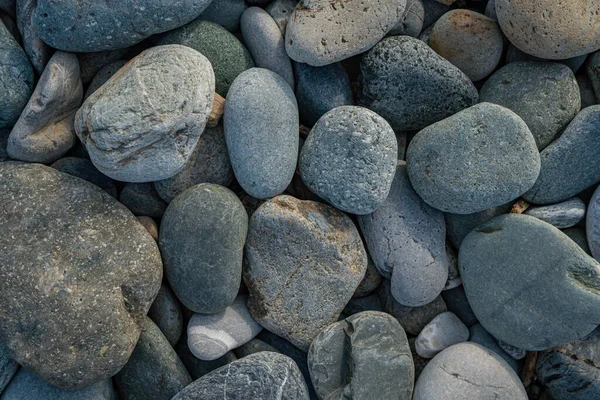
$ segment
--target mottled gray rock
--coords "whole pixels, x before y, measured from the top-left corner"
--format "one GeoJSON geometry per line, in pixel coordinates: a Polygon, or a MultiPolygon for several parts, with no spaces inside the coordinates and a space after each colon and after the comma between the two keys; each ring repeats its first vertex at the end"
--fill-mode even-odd
{"type": "Polygon", "coordinates": [[[241,16],[246,8],[245,0],[213,0],[205,10],[200,14],[199,19],[210,21],[220,25],[229,31],[232,32],[236,31],[239,27],[241,16]]]}
{"type": "Polygon", "coordinates": [[[295,400],[308,400],[309,396],[307,388],[301,373],[294,361],[285,355],[269,352],[260,352],[243,358],[213,371],[192,383],[171,400],[212,400],[223,399],[274,400],[278,399],[295,400]]]}
{"type": "Polygon", "coordinates": [[[161,198],[168,203],[188,188],[201,183],[211,183],[223,186],[229,186],[233,180],[234,176],[229,157],[222,124],[214,128],[207,128],[203,133],[189,159],[182,170],[172,177],[164,180],[154,182],[154,187],[161,198]]]}
{"type": "Polygon", "coordinates": [[[428,363],[416,383],[413,400],[429,400],[433,399],[460,400],[498,399],[527,400],[528,396],[518,376],[504,360],[495,353],[479,345],[467,342],[454,345],[441,352],[428,363]]]}
{"type": "Polygon", "coordinates": [[[185,0],[174,3],[162,0],[141,1],[137,0],[128,0],[116,3],[72,0],[66,0],[59,2],[39,1],[32,17],[34,29],[44,42],[57,49],[73,52],[95,52],[123,48],[135,44],[152,35],[174,29],[193,20],[209,6],[211,0],[185,0]]]}
{"type": "MultiPolygon", "coordinates": [[[[506,54],[506,64],[513,63],[511,62],[527,61],[548,62],[549,60],[544,59],[533,56],[522,51],[513,45],[509,44],[506,54]]],[[[583,55],[563,60],[552,60],[552,61],[563,64],[569,67],[575,74],[586,60],[588,55],[583,53],[583,55]]]]}
{"type": "Polygon", "coordinates": [[[90,160],[76,157],[64,157],[51,164],[50,166],[64,173],[78,177],[92,183],[101,188],[111,195],[112,197],[117,198],[118,194],[116,185],[114,181],[101,173],[96,169],[90,160]]]}
{"type": "Polygon", "coordinates": [[[512,207],[512,202],[475,213],[469,214],[457,214],[445,213],[446,227],[448,238],[455,248],[459,249],[462,241],[473,229],[499,215],[509,213],[512,207]]]}
{"type": "Polygon", "coordinates": [[[524,214],[532,216],[551,224],[560,229],[572,227],[584,218],[586,211],[585,203],[579,198],[577,197],[555,204],[544,206],[536,206],[528,208],[524,213],[524,214]]]}
{"type": "Polygon", "coordinates": [[[320,398],[325,399],[333,398],[370,399],[411,399],[414,381],[414,366],[406,334],[398,322],[388,314],[374,311],[365,311],[330,325],[320,332],[310,346],[308,357],[309,368],[313,384],[320,398]]]}
{"type": "Polygon", "coordinates": [[[38,74],[41,75],[55,50],[42,41],[36,33],[32,24],[32,16],[37,4],[38,0],[18,0],[16,3],[17,24],[23,41],[23,47],[28,56],[31,63],[38,74]]]}
{"type": "Polygon", "coordinates": [[[365,275],[367,256],[358,231],[349,217],[330,206],[312,201],[301,201],[289,196],[279,196],[262,204],[251,217],[245,253],[247,264],[244,271],[244,280],[250,292],[249,309],[253,316],[263,327],[288,340],[303,350],[307,350],[311,342],[322,328],[335,321],[365,275]],[[287,282],[283,288],[280,282],[287,282]]]}
{"type": "Polygon", "coordinates": [[[182,310],[179,302],[168,285],[163,282],[153,303],[148,313],[148,317],[156,324],[172,346],[176,345],[181,336],[183,328],[183,319],[182,310]]]}
{"type": "Polygon", "coordinates": [[[446,251],[448,259],[448,278],[445,285],[443,290],[450,290],[456,288],[462,284],[459,273],[458,264],[458,255],[450,243],[446,242],[446,251]]]}
{"type": "Polygon", "coordinates": [[[285,35],[287,24],[295,8],[298,3],[298,0],[273,0],[265,9],[277,24],[279,27],[283,35],[285,35]]]}
{"type": "Polygon", "coordinates": [[[114,378],[119,390],[122,400],[144,400],[148,399],[163,400],[169,400],[180,391],[192,382],[191,378],[184,365],[167,339],[150,318],[145,318],[139,340],[127,363],[114,378]]]}
{"type": "Polygon", "coordinates": [[[516,360],[503,350],[500,346],[497,339],[495,338],[485,330],[481,324],[476,324],[469,328],[470,332],[469,341],[483,346],[499,355],[518,375],[521,371],[521,363],[516,360]]]}
{"type": "Polygon", "coordinates": [[[595,191],[588,205],[586,220],[586,236],[590,251],[594,258],[600,259],[600,187],[595,190],[595,191]]]}
{"type": "Polygon", "coordinates": [[[539,0],[535,2],[528,0],[496,0],[496,14],[503,32],[516,47],[529,54],[542,58],[556,60],[569,58],[592,52],[600,48],[600,27],[596,23],[600,7],[597,2],[580,1],[565,3],[552,0],[539,0]]]}
{"type": "Polygon", "coordinates": [[[443,291],[441,296],[443,299],[448,310],[458,316],[464,324],[468,327],[475,325],[478,321],[469,303],[465,293],[464,287],[462,285],[450,290],[443,291]]]}
{"type": "Polygon", "coordinates": [[[321,67],[313,67],[307,64],[295,63],[296,93],[300,115],[300,121],[307,126],[312,126],[327,112],[337,107],[347,105],[353,105],[354,101],[350,80],[346,72],[341,64],[336,63],[321,67]]]}
{"type": "Polygon", "coordinates": [[[424,128],[478,102],[478,93],[469,78],[461,71],[436,53],[424,43],[417,39],[406,36],[396,36],[384,39],[380,42],[363,57],[360,69],[358,99],[358,104],[371,109],[386,119],[396,131],[417,130],[424,128]]]}
{"type": "Polygon", "coordinates": [[[340,210],[354,214],[363,215],[372,213],[383,203],[388,196],[396,168],[397,156],[397,141],[393,130],[383,118],[368,109],[354,106],[342,106],[331,110],[321,117],[308,136],[301,150],[298,166],[302,180],[310,190],[340,210]]]}
{"type": "Polygon", "coordinates": [[[589,255],[591,255],[591,251],[589,247],[586,235],[586,230],[579,228],[569,228],[563,230],[563,234],[564,233],[576,243],[589,255]]]}
{"type": "Polygon", "coordinates": [[[151,47],[132,60],[87,99],[76,114],[75,126],[78,137],[85,146],[94,165],[102,172],[111,178],[127,182],[149,182],[169,178],[181,170],[190,156],[205,126],[212,108],[215,84],[214,74],[210,63],[203,55],[188,47],[177,45],[151,47]]]}
{"type": "Polygon", "coordinates": [[[422,0],[407,0],[406,9],[403,16],[388,33],[388,35],[406,35],[414,37],[418,37],[423,27],[425,12],[422,0]]]}
{"type": "Polygon", "coordinates": [[[166,276],[174,292],[182,303],[194,312],[210,314],[222,311],[233,302],[238,292],[241,280],[243,250],[248,226],[248,217],[240,201],[233,192],[222,186],[211,184],[201,184],[189,188],[170,203],[162,219],[160,234],[160,245],[166,276]]]}
{"type": "Polygon", "coordinates": [[[158,194],[151,183],[127,183],[122,189],[118,200],[124,205],[135,215],[142,215],[157,218],[161,218],[166,210],[167,205],[158,194]]]}
{"type": "Polygon", "coordinates": [[[508,354],[513,358],[516,360],[520,360],[525,358],[527,354],[527,351],[511,345],[500,340],[499,339],[498,344],[507,354],[508,354]]]}
{"type": "Polygon", "coordinates": [[[187,335],[184,331],[184,336],[178,343],[176,347],[176,352],[184,364],[190,375],[194,381],[210,372],[230,363],[238,359],[233,352],[228,352],[223,356],[215,360],[207,361],[198,359],[190,350],[187,343],[187,335]]]}
{"type": "Polygon", "coordinates": [[[534,137],[539,150],[543,149],[547,146],[557,137],[559,133],[575,116],[579,112],[581,105],[579,90],[574,74],[569,68],[562,64],[543,62],[529,62],[510,63],[494,73],[486,82],[480,92],[480,100],[500,105],[511,110],[520,116],[527,125],[534,137]]]}
{"type": "Polygon", "coordinates": [[[382,282],[383,278],[379,271],[370,257],[368,259],[367,268],[363,279],[355,291],[353,297],[362,297],[366,296],[370,294],[377,289],[382,282]]]}
{"type": "Polygon", "coordinates": [[[498,217],[477,228],[463,240],[459,256],[459,265],[464,288],[471,307],[481,324],[495,337],[514,346],[527,350],[542,350],[584,337],[597,327],[600,316],[600,264],[586,254],[581,248],[558,229],[547,223],[526,215],[510,214],[498,217]]]}
{"type": "Polygon", "coordinates": [[[259,339],[255,338],[235,349],[233,351],[236,356],[240,359],[249,355],[264,351],[274,352],[278,352],[276,348],[259,339]]]}
{"type": "Polygon", "coordinates": [[[293,12],[286,29],[285,44],[287,53],[293,60],[315,66],[322,66],[343,60],[364,52],[370,49],[390,31],[402,17],[405,11],[407,0],[374,0],[367,3],[357,0],[347,1],[342,4],[332,3],[327,0],[301,0],[293,12]]]}
{"type": "Polygon", "coordinates": [[[383,276],[391,279],[391,291],[395,299],[403,305],[413,307],[422,306],[434,300],[444,288],[448,275],[448,260],[445,247],[445,226],[443,213],[425,204],[413,189],[408,179],[406,164],[399,161],[388,198],[374,213],[359,217],[359,224],[371,256],[375,264],[383,276]]]}
{"type": "MultiPolygon", "coordinates": [[[[133,48],[127,48],[114,50],[77,54],[80,66],[82,82],[86,85],[90,83],[96,74],[104,67],[113,62],[123,59],[127,59],[132,58],[127,56],[135,47],[133,48]]],[[[136,52],[136,56],[142,49],[136,52]]]]}
{"type": "Polygon", "coordinates": [[[469,335],[469,330],[456,315],[450,312],[444,312],[433,318],[431,322],[427,324],[419,334],[415,342],[415,347],[417,354],[424,358],[432,358],[443,350],[455,344],[468,341],[469,335]]]}
{"type": "Polygon", "coordinates": [[[79,389],[107,379],[117,373],[126,362],[138,339],[144,318],[159,288],[162,273],[160,253],[155,242],[131,213],[107,193],[93,184],[42,165],[5,162],[0,164],[0,220],[5,234],[0,237],[0,308],[10,312],[0,318],[0,339],[17,362],[51,384],[66,388],[79,389]]]}
{"type": "Polygon", "coordinates": [[[298,133],[299,125],[298,106],[292,90],[282,77],[271,71],[259,68],[252,68],[239,75],[231,86],[225,107],[224,128],[230,159],[237,181],[248,194],[256,198],[269,198],[282,193],[292,180],[297,162],[299,137],[298,133]]]}
{"type": "Polygon", "coordinates": [[[0,395],[8,384],[17,370],[19,366],[17,362],[12,359],[8,353],[7,349],[1,341],[0,344],[0,395]]]}
{"type": "Polygon", "coordinates": [[[600,181],[600,142],[598,138],[600,134],[600,104],[586,108],[577,114],[558,139],[553,142],[540,153],[541,163],[540,175],[532,188],[522,196],[528,201],[537,204],[553,204],[569,199],[585,189],[600,181]]]}
{"type": "Polygon", "coordinates": [[[90,83],[84,95],[85,100],[103,85],[128,62],[124,60],[118,60],[110,63],[103,67],[95,74],[90,83]]]}
{"type": "Polygon", "coordinates": [[[470,214],[501,205],[517,198],[533,186],[540,171],[540,157],[533,136],[525,123],[518,115],[506,108],[490,103],[481,103],[434,124],[420,131],[409,144],[407,152],[407,171],[412,185],[421,198],[431,206],[445,212],[464,214],[470,214]]]}

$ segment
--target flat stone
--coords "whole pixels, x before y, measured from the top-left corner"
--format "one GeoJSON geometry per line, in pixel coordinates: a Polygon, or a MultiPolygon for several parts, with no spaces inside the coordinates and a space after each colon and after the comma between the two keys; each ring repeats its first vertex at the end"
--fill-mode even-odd
{"type": "Polygon", "coordinates": [[[422,30],[425,16],[425,9],[421,0],[407,0],[406,9],[403,16],[388,33],[388,35],[405,35],[414,37],[418,37],[422,30]]]}
{"type": "Polygon", "coordinates": [[[391,279],[391,291],[395,299],[403,305],[413,307],[422,306],[432,301],[440,294],[447,280],[448,272],[448,260],[445,247],[445,226],[443,213],[425,204],[413,189],[407,175],[405,162],[399,162],[389,195],[383,204],[374,213],[358,217],[359,225],[364,236],[372,259],[383,276],[391,279]]]}
{"type": "Polygon", "coordinates": [[[88,87],[84,96],[84,99],[86,99],[91,95],[103,85],[125,65],[128,62],[124,60],[118,60],[110,63],[103,67],[95,74],[90,83],[88,87]]]}
{"type": "Polygon", "coordinates": [[[298,0],[275,0],[271,2],[265,9],[277,24],[279,27],[283,35],[285,35],[287,24],[294,10],[298,3],[298,0]]]}
{"type": "Polygon", "coordinates": [[[298,159],[299,123],[298,106],[292,90],[283,78],[274,72],[264,69],[254,68],[243,72],[238,76],[232,85],[225,105],[224,128],[231,163],[238,183],[250,195],[259,199],[273,197],[283,192],[292,180],[298,159]]]}
{"type": "Polygon", "coordinates": [[[521,371],[521,363],[503,350],[500,346],[498,340],[491,335],[481,324],[475,324],[469,328],[470,334],[469,341],[485,347],[498,355],[520,376],[521,371]]]}
{"type": "Polygon", "coordinates": [[[188,47],[177,45],[151,47],[129,62],[87,99],[76,114],[75,126],[78,137],[85,146],[94,165],[106,175],[114,179],[127,182],[149,182],[169,178],[183,169],[204,129],[213,105],[215,78],[210,62],[203,55],[188,47]]]}
{"type": "Polygon", "coordinates": [[[465,293],[464,287],[462,285],[452,289],[443,291],[441,296],[443,299],[448,310],[455,314],[467,327],[471,327],[479,322],[471,307],[465,293]]]}
{"type": "Polygon", "coordinates": [[[161,218],[166,210],[167,205],[158,194],[151,183],[127,183],[122,189],[118,200],[124,205],[135,215],[142,215],[157,218],[161,218]]]}
{"type": "Polygon", "coordinates": [[[78,177],[96,185],[104,190],[116,199],[118,195],[116,184],[114,181],[97,170],[91,161],[87,159],[75,157],[64,157],[56,161],[50,165],[53,168],[64,173],[78,177]]]}
{"type": "Polygon", "coordinates": [[[153,303],[148,313],[148,317],[155,323],[167,339],[170,344],[174,347],[181,337],[183,329],[183,316],[181,306],[179,302],[170,288],[165,282],[163,282],[153,303]]]}
{"type": "Polygon", "coordinates": [[[411,399],[414,380],[414,366],[406,334],[398,322],[390,315],[374,311],[365,311],[330,325],[320,332],[310,346],[308,357],[309,368],[314,386],[319,398],[386,399],[411,399]]]}
{"type": "Polygon", "coordinates": [[[594,258],[600,261],[600,189],[596,188],[588,206],[586,218],[586,231],[587,243],[589,246],[590,251],[594,258]]]}
{"type": "Polygon", "coordinates": [[[243,251],[248,225],[248,217],[240,201],[234,193],[228,189],[214,184],[200,184],[186,190],[173,201],[169,205],[162,220],[160,232],[160,247],[164,262],[165,274],[174,292],[182,303],[191,310],[198,313],[213,314],[225,310],[234,300],[238,292],[241,280],[243,251]]]}
{"type": "Polygon", "coordinates": [[[355,291],[353,297],[363,297],[368,295],[375,291],[379,286],[383,280],[383,276],[379,272],[372,259],[369,256],[368,259],[367,268],[363,279],[355,291]]]}
{"type": "Polygon", "coordinates": [[[455,248],[459,249],[463,239],[474,229],[478,226],[490,220],[499,215],[505,214],[510,212],[512,207],[512,202],[499,206],[490,208],[485,210],[470,214],[459,214],[445,213],[446,229],[448,238],[455,248]]]}
{"type": "Polygon", "coordinates": [[[517,198],[533,186],[540,171],[540,156],[536,147],[535,140],[524,121],[516,114],[508,109],[491,103],[481,103],[434,124],[420,131],[409,144],[407,152],[407,165],[408,175],[414,189],[427,204],[445,212],[463,214],[470,214],[504,204],[517,198]]]}
{"type": "Polygon", "coordinates": [[[584,252],[581,248],[558,229],[547,223],[526,215],[508,214],[496,218],[477,228],[463,240],[459,256],[459,265],[464,288],[469,302],[480,323],[496,338],[514,346],[530,351],[547,349],[585,336],[597,327],[600,321],[600,264],[584,252]]]}
{"type": "Polygon", "coordinates": [[[578,56],[562,60],[548,60],[530,55],[520,50],[512,44],[509,44],[506,54],[506,64],[514,62],[524,61],[528,61],[547,62],[552,61],[563,64],[568,66],[575,74],[579,69],[585,62],[589,54],[585,54],[578,56]]]}
{"type": "Polygon", "coordinates": [[[178,343],[176,347],[176,352],[184,364],[190,375],[194,381],[207,374],[219,368],[237,360],[237,358],[232,351],[228,352],[223,356],[214,360],[208,361],[198,359],[189,349],[187,341],[187,334],[184,330],[184,336],[178,343]]]}
{"type": "Polygon", "coordinates": [[[562,230],[568,237],[581,247],[581,249],[589,255],[591,255],[591,251],[589,247],[586,235],[586,232],[583,228],[570,228],[562,230]]]}
{"type": "Polygon", "coordinates": [[[464,73],[433,51],[429,46],[417,39],[406,36],[395,36],[383,39],[363,57],[360,68],[359,89],[357,97],[358,105],[369,108],[387,120],[395,131],[418,130],[450,116],[478,102],[478,93],[470,80],[464,73]]]}
{"type": "Polygon", "coordinates": [[[17,23],[23,42],[23,47],[31,63],[38,75],[41,75],[53,54],[55,50],[40,39],[33,26],[32,20],[32,16],[37,5],[37,0],[19,0],[16,4],[16,9],[17,23]]]}
{"type": "Polygon", "coordinates": [[[245,0],[220,0],[218,1],[211,1],[208,7],[200,14],[199,19],[210,21],[220,25],[231,32],[235,32],[239,27],[241,16],[246,8],[245,0]]]}
{"type": "Polygon", "coordinates": [[[240,359],[249,355],[257,353],[264,351],[274,352],[278,352],[276,348],[259,339],[255,338],[235,349],[234,350],[234,354],[240,359]]]}
{"type": "Polygon", "coordinates": [[[19,367],[18,363],[11,358],[9,354],[7,349],[1,341],[0,343],[0,393],[2,393],[9,383],[19,367]]]}
{"type": "Polygon", "coordinates": [[[144,318],[159,289],[162,275],[162,263],[157,245],[144,228],[126,208],[97,186],[43,165],[3,162],[0,166],[0,222],[6,235],[0,236],[0,309],[9,310],[10,318],[4,318],[0,328],[0,338],[18,363],[51,384],[64,388],[75,389],[86,387],[115,375],[127,361],[138,339],[144,318]]]}
{"type": "Polygon", "coordinates": [[[251,217],[245,251],[247,263],[244,270],[244,280],[250,292],[249,309],[253,316],[263,327],[288,340],[305,351],[321,329],[335,321],[363,278],[367,264],[367,255],[357,230],[350,218],[332,207],[312,201],[301,201],[285,195],[264,202],[251,217]],[[281,282],[287,282],[283,288],[281,282]]]}
{"type": "Polygon", "coordinates": [[[436,316],[431,322],[427,324],[419,334],[415,342],[415,347],[417,354],[424,358],[432,358],[443,350],[455,344],[468,341],[469,335],[469,330],[456,315],[450,312],[445,312],[436,316]]]}
{"type": "Polygon", "coordinates": [[[579,198],[577,197],[555,204],[544,206],[531,207],[526,210],[524,214],[535,217],[552,225],[560,229],[572,227],[584,218],[586,211],[585,203],[579,198]]]}

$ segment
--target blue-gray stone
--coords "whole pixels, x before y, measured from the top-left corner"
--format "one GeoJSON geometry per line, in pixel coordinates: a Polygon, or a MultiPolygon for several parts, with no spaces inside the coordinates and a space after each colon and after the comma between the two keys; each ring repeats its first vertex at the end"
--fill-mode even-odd
{"type": "Polygon", "coordinates": [[[589,247],[586,235],[586,231],[581,228],[574,227],[574,228],[563,229],[563,232],[576,243],[589,255],[591,255],[591,251],[589,247]]]}
{"type": "Polygon", "coordinates": [[[0,10],[1,10],[8,14],[13,15],[15,10],[14,11],[15,7],[16,0],[0,0],[0,10]]]}
{"type": "Polygon", "coordinates": [[[151,183],[127,183],[122,189],[118,200],[129,209],[135,216],[148,216],[154,218],[161,218],[166,210],[167,205],[158,194],[151,183]]]}
{"type": "Polygon", "coordinates": [[[91,81],[88,87],[84,96],[84,100],[88,98],[91,95],[103,85],[128,62],[124,60],[118,60],[110,63],[101,68],[94,76],[91,81]]]}
{"type": "Polygon", "coordinates": [[[153,303],[148,313],[148,317],[156,324],[172,346],[175,346],[181,337],[183,329],[183,316],[181,306],[178,300],[166,282],[163,282],[153,303]]]}
{"type": "Polygon", "coordinates": [[[230,363],[238,359],[233,352],[227,352],[224,356],[212,361],[206,361],[198,359],[190,350],[187,343],[187,334],[184,330],[183,336],[176,346],[176,351],[189,373],[191,377],[194,381],[212,371],[230,363]]]}
{"type": "Polygon", "coordinates": [[[246,8],[246,4],[244,0],[213,0],[207,8],[200,14],[199,19],[210,21],[222,26],[224,28],[231,32],[236,31],[239,27],[241,16],[246,8]]]}
{"type": "Polygon", "coordinates": [[[496,338],[495,338],[488,332],[485,329],[481,324],[478,323],[469,328],[470,332],[469,341],[480,345],[485,347],[494,352],[504,359],[518,375],[521,371],[521,363],[513,358],[500,347],[496,338]]]}
{"type": "Polygon", "coordinates": [[[97,170],[91,161],[87,159],[76,157],[64,157],[51,164],[50,166],[60,171],[80,178],[92,183],[101,188],[111,195],[112,197],[117,198],[118,194],[116,185],[114,181],[97,170]]]}
{"type": "Polygon", "coordinates": [[[448,238],[455,248],[459,249],[462,241],[473,229],[499,215],[509,213],[512,207],[512,202],[506,204],[491,208],[478,212],[470,214],[459,214],[445,213],[446,229],[448,238]]]}
{"type": "Polygon", "coordinates": [[[554,226],[560,229],[572,227],[584,218],[586,211],[585,203],[577,197],[555,204],[544,206],[536,206],[530,207],[523,213],[532,216],[549,223],[554,226]]]}
{"type": "Polygon", "coordinates": [[[0,395],[9,383],[19,366],[17,362],[12,359],[8,353],[7,349],[1,341],[0,344],[0,395]]]}
{"type": "MultiPolygon", "coordinates": [[[[522,51],[513,45],[509,44],[506,55],[506,64],[514,62],[527,61],[548,62],[549,60],[544,59],[533,56],[522,51]]],[[[563,60],[551,60],[553,61],[568,66],[575,74],[585,62],[588,56],[587,53],[579,56],[563,60]]]]}
{"type": "Polygon", "coordinates": [[[36,33],[32,24],[32,16],[37,4],[38,0],[18,0],[16,3],[16,11],[19,31],[22,37],[23,43],[23,47],[37,73],[41,75],[55,50],[42,41],[36,33]]]}

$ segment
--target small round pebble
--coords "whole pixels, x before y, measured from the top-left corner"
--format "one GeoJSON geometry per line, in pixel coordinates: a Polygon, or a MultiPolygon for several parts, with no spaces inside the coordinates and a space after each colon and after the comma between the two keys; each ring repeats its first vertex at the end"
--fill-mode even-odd
{"type": "Polygon", "coordinates": [[[431,322],[427,324],[419,334],[415,342],[415,347],[417,354],[424,358],[432,358],[443,350],[455,344],[468,341],[469,335],[469,330],[456,315],[450,312],[445,312],[436,316],[431,322]]]}
{"type": "Polygon", "coordinates": [[[168,206],[158,194],[151,183],[127,183],[121,191],[119,198],[120,202],[124,205],[135,215],[149,216],[155,218],[161,218],[168,206]]]}
{"type": "Polygon", "coordinates": [[[163,282],[157,295],[148,313],[148,317],[156,324],[172,346],[175,346],[181,337],[183,329],[183,314],[179,302],[170,288],[165,282],[163,282]]]}
{"type": "Polygon", "coordinates": [[[552,225],[560,229],[572,227],[584,218],[586,211],[585,203],[579,198],[576,197],[559,203],[550,205],[529,207],[524,213],[525,214],[535,217],[552,225]]]}

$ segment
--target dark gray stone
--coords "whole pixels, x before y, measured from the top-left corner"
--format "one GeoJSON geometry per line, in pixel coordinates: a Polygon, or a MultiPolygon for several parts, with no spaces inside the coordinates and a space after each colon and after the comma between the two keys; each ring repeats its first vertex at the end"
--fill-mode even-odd
{"type": "Polygon", "coordinates": [[[295,8],[298,3],[298,0],[273,0],[265,9],[277,24],[279,27],[283,35],[285,35],[287,24],[295,8]]]}
{"type": "Polygon", "coordinates": [[[398,322],[389,314],[373,311],[365,311],[330,325],[320,332],[312,343],[308,353],[308,364],[315,390],[322,399],[336,398],[367,399],[396,399],[411,400],[414,381],[414,364],[405,332],[398,322]]]}
{"type": "Polygon", "coordinates": [[[415,350],[421,357],[428,358],[432,358],[440,352],[449,347],[455,344],[467,341],[469,336],[469,330],[456,315],[451,312],[444,312],[433,318],[423,329],[419,334],[415,342],[415,350]]]}
{"type": "Polygon", "coordinates": [[[9,354],[7,349],[1,341],[0,343],[0,394],[2,393],[11,380],[13,376],[17,370],[19,366],[17,362],[12,359],[9,354]]]}
{"type": "Polygon", "coordinates": [[[155,218],[161,218],[166,210],[167,205],[158,194],[151,183],[127,183],[122,189],[118,200],[124,205],[135,215],[147,216],[155,218]]]}
{"type": "Polygon", "coordinates": [[[379,271],[370,257],[368,257],[367,268],[363,279],[355,291],[353,297],[363,297],[368,295],[375,291],[379,286],[383,280],[383,276],[379,272],[379,271]]]}
{"type": "Polygon", "coordinates": [[[15,4],[16,0],[0,0],[0,10],[1,10],[11,15],[14,14],[15,4]]]}
{"type": "Polygon", "coordinates": [[[417,338],[413,337],[408,339],[411,352],[414,364],[415,372],[415,382],[420,375],[427,364],[429,363],[430,359],[423,358],[416,353],[415,344],[416,339],[417,338]]]}
{"type": "Polygon", "coordinates": [[[365,311],[377,311],[384,312],[378,293],[376,293],[363,297],[353,297],[346,305],[340,317],[340,318],[350,316],[365,311]]]}
{"type": "Polygon", "coordinates": [[[231,32],[235,32],[239,27],[241,16],[246,8],[245,0],[213,0],[205,10],[200,14],[199,19],[210,21],[220,25],[231,32]]]}
{"type": "Polygon", "coordinates": [[[589,203],[586,218],[586,236],[590,251],[594,258],[598,260],[600,259],[600,185],[595,191],[589,203]]]}
{"type": "MultiPolygon", "coordinates": [[[[513,62],[526,61],[549,62],[547,60],[530,55],[520,50],[510,43],[506,55],[506,65],[513,62]]],[[[563,64],[567,66],[575,73],[578,71],[585,62],[587,58],[588,54],[584,54],[579,56],[563,60],[552,60],[555,62],[563,64]]]]}
{"type": "Polygon", "coordinates": [[[500,347],[497,339],[487,332],[481,324],[474,324],[470,329],[469,341],[483,346],[499,355],[517,374],[521,374],[521,363],[513,358],[500,347]]]}
{"type": "Polygon", "coordinates": [[[524,213],[525,214],[535,217],[552,225],[560,229],[567,228],[574,226],[584,218],[586,211],[585,203],[579,198],[576,197],[559,203],[550,205],[529,207],[524,213]]]}
{"type": "Polygon", "coordinates": [[[575,227],[576,228],[572,228],[564,229],[563,232],[576,243],[589,255],[591,255],[591,251],[589,247],[586,235],[586,231],[583,229],[575,227]]]}
{"type": "Polygon", "coordinates": [[[600,51],[599,51],[592,54],[589,59],[587,63],[586,70],[587,76],[595,94],[596,102],[600,97],[600,51]]]}
{"type": "Polygon", "coordinates": [[[104,190],[116,199],[118,196],[117,188],[114,181],[97,170],[91,161],[87,159],[75,157],[63,157],[49,166],[64,173],[78,177],[96,185],[104,190]]]}
{"type": "Polygon", "coordinates": [[[101,69],[110,64],[121,59],[126,59],[128,54],[132,48],[126,48],[114,50],[86,53],[81,53],[77,54],[80,65],[82,82],[86,85],[92,81],[94,77],[101,69]]]}
{"type": "Polygon", "coordinates": [[[252,354],[264,351],[274,352],[278,352],[276,348],[259,339],[255,338],[237,348],[233,351],[236,356],[241,359],[242,358],[252,354]]]}
{"type": "Polygon", "coordinates": [[[386,119],[396,131],[418,130],[452,115],[478,102],[478,92],[466,75],[419,40],[408,36],[396,36],[384,39],[380,42],[363,57],[360,69],[358,99],[358,104],[371,109],[386,119]]]}
{"type": "Polygon", "coordinates": [[[194,381],[214,370],[230,363],[237,359],[233,352],[227,352],[224,356],[212,361],[207,361],[201,360],[192,354],[187,344],[187,337],[184,331],[184,337],[179,342],[176,347],[176,350],[178,355],[184,364],[190,375],[194,381]]]}
{"type": "Polygon", "coordinates": [[[110,63],[103,67],[95,74],[88,87],[84,96],[84,99],[86,99],[91,95],[103,85],[125,65],[128,62],[124,60],[118,60],[110,63]]]}
{"type": "Polygon", "coordinates": [[[528,201],[537,204],[553,204],[569,199],[585,189],[600,181],[600,142],[598,138],[600,134],[600,105],[587,107],[578,113],[558,139],[553,142],[540,153],[541,163],[540,174],[534,186],[522,196],[528,201]]]}
{"type": "Polygon", "coordinates": [[[499,215],[509,213],[512,207],[512,202],[509,203],[471,214],[457,214],[445,213],[446,227],[448,238],[455,248],[459,249],[462,241],[473,229],[499,215]]]}
{"type": "Polygon", "coordinates": [[[6,148],[7,148],[7,144],[11,129],[9,128],[0,128],[0,162],[2,162],[10,160],[10,158],[7,153],[6,148]]]}
{"type": "Polygon", "coordinates": [[[53,385],[73,389],[83,388],[108,378],[117,373],[127,361],[138,339],[144,318],[160,286],[162,265],[158,247],[146,230],[126,208],[104,191],[93,184],[42,165],[5,162],[0,164],[0,219],[5,234],[0,237],[0,246],[4,249],[0,256],[0,308],[8,311],[0,319],[0,338],[9,350],[10,355],[20,364],[53,385]]]}
{"type": "Polygon", "coordinates": [[[449,6],[441,3],[436,0],[422,0],[424,12],[423,30],[433,26],[434,23],[444,14],[449,10],[449,6]]]}
{"type": "Polygon", "coordinates": [[[576,75],[576,79],[578,84],[581,98],[581,109],[597,104],[597,99],[594,88],[591,81],[586,72],[579,71],[576,75]]]}
{"type": "Polygon", "coordinates": [[[450,290],[443,291],[441,296],[443,299],[448,310],[452,312],[460,318],[467,327],[475,325],[478,321],[469,303],[465,293],[464,287],[462,285],[450,290]]]}
{"type": "Polygon", "coordinates": [[[282,77],[271,71],[259,68],[252,68],[239,75],[232,85],[225,105],[224,128],[231,163],[237,180],[242,188],[250,195],[256,198],[270,198],[283,192],[292,180],[297,162],[299,137],[298,133],[299,125],[298,106],[292,90],[282,77]]]}
{"type": "Polygon", "coordinates": [[[581,248],[558,229],[547,223],[526,215],[508,214],[494,219],[478,227],[464,239],[459,256],[459,265],[464,288],[470,305],[481,324],[496,338],[514,346],[527,350],[542,350],[584,337],[597,327],[600,320],[600,264],[584,252],[581,248]]]}
{"type": "Polygon", "coordinates": [[[504,204],[517,198],[533,186],[540,172],[540,158],[534,138],[524,121],[515,113],[501,106],[489,103],[481,103],[434,124],[420,131],[409,144],[407,152],[407,172],[413,187],[419,196],[431,206],[445,212],[464,214],[471,214],[504,204]]]}
{"type": "Polygon", "coordinates": [[[175,346],[181,337],[183,329],[183,316],[181,307],[177,299],[168,285],[163,282],[153,303],[148,313],[148,317],[156,324],[172,346],[175,346]]]}
{"type": "Polygon", "coordinates": [[[3,22],[6,28],[17,42],[20,44],[22,43],[22,38],[16,23],[8,14],[5,14],[0,8],[0,21],[3,22]]]}
{"type": "Polygon", "coordinates": [[[425,11],[422,0],[407,0],[406,9],[403,16],[388,33],[388,35],[406,35],[414,37],[418,37],[422,29],[425,16],[425,11]]]}
{"type": "Polygon", "coordinates": [[[448,241],[446,243],[446,251],[448,259],[448,277],[445,285],[443,290],[450,290],[459,286],[462,284],[459,273],[458,266],[458,255],[456,251],[448,241]]]}
{"type": "Polygon", "coordinates": [[[169,400],[180,391],[192,382],[191,378],[184,365],[167,339],[150,318],[146,318],[143,324],[140,338],[127,363],[114,378],[119,390],[122,400],[144,400],[148,399],[161,400],[169,400]]]}
{"type": "Polygon", "coordinates": [[[37,4],[38,0],[17,0],[16,5],[17,23],[23,42],[23,47],[37,73],[41,75],[55,50],[42,41],[36,33],[32,24],[32,16],[37,4]]]}

